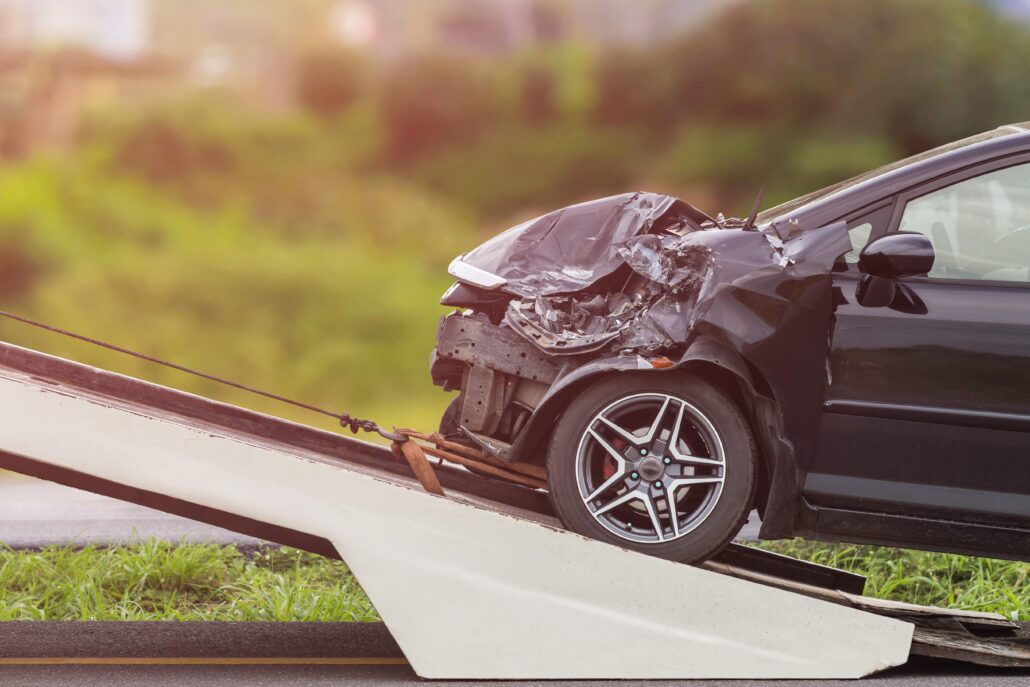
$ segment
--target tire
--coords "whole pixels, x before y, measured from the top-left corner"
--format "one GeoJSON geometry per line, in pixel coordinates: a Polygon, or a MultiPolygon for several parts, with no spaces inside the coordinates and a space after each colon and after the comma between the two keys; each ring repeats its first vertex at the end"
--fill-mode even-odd
{"type": "Polygon", "coordinates": [[[578,396],[558,421],[551,438],[547,459],[550,496],[554,508],[565,527],[586,536],[662,558],[698,564],[720,552],[740,530],[750,512],[757,484],[757,451],[753,433],[739,409],[722,391],[701,379],[668,373],[621,373],[604,378],[578,396]],[[674,528],[670,500],[677,516],[674,528]],[[670,447],[677,426],[675,448],[670,447]]]}

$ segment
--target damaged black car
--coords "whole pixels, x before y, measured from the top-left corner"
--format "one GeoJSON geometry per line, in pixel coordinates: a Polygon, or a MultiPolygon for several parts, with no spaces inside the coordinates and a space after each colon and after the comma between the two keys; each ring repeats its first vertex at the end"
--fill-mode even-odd
{"type": "Polygon", "coordinates": [[[764,540],[797,536],[1030,560],[1030,124],[1007,126],[909,158],[770,209],[742,218],[715,217],[666,194],[630,193],[571,206],[515,226],[453,261],[449,270],[456,280],[441,302],[456,309],[442,319],[430,369],[435,383],[456,393],[440,431],[506,462],[544,465],[550,499],[564,525],[581,534],[673,560],[695,562],[710,558],[729,542],[756,508],[764,540]]]}

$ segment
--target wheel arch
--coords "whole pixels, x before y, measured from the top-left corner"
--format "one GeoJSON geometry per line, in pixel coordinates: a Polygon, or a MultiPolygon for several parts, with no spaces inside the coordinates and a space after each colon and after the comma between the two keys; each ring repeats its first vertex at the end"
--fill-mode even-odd
{"type": "Polygon", "coordinates": [[[710,337],[699,337],[691,344],[675,366],[663,369],[641,367],[639,356],[621,356],[593,361],[560,378],[550,389],[512,446],[512,454],[516,460],[543,465],[546,459],[546,445],[552,428],[571,399],[604,377],[632,372],[660,375],[697,375],[720,389],[737,405],[754,432],[760,458],[759,463],[758,488],[755,498],[756,507],[763,513],[772,481],[776,440],[776,423],[769,420],[778,416],[779,405],[774,398],[764,377],[738,353],[710,337]]]}

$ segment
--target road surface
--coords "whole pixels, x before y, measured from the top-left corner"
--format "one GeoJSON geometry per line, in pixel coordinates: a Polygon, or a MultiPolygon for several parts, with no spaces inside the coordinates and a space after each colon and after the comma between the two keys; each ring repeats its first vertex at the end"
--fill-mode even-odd
{"type": "Polygon", "coordinates": [[[31,478],[3,476],[0,480],[0,542],[14,548],[34,548],[52,545],[82,546],[90,543],[100,545],[124,544],[151,538],[175,542],[183,541],[254,546],[262,541],[204,524],[94,494],[31,478]]]}
{"type": "MultiPolygon", "coordinates": [[[[314,686],[347,684],[380,687],[437,684],[417,678],[383,625],[376,623],[186,623],[164,622],[130,623],[0,623],[0,684],[97,686],[144,685],[285,685],[314,686]]],[[[772,687],[806,687],[870,685],[894,687],[1025,687],[1030,681],[1030,671],[995,670],[927,661],[874,676],[859,683],[851,681],[663,681],[653,683],[662,687],[714,685],[721,687],[765,685],[772,687]]],[[[524,682],[491,682],[491,686],[517,685],[578,686],[643,684],[624,682],[584,681],[524,682]]],[[[480,682],[439,682],[452,687],[483,684],[480,682]]]]}

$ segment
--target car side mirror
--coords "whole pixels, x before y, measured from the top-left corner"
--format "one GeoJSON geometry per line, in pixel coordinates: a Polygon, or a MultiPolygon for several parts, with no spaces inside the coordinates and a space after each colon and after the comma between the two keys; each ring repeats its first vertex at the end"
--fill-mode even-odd
{"type": "Polygon", "coordinates": [[[876,277],[894,279],[927,274],[933,267],[935,255],[932,243],[925,235],[915,232],[895,232],[880,236],[865,246],[860,255],[858,266],[861,272],[876,277]]]}

